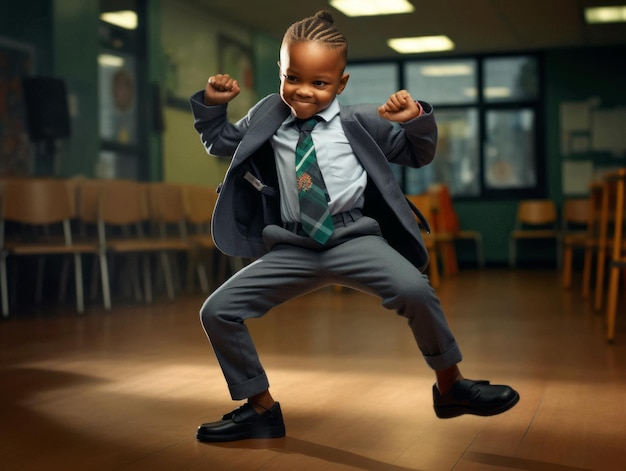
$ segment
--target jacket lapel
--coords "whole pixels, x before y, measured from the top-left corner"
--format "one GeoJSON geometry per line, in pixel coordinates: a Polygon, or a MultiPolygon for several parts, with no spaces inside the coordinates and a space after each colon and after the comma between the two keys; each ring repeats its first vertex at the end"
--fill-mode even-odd
{"type": "Polygon", "coordinates": [[[245,136],[240,143],[233,160],[233,165],[237,165],[249,157],[273,135],[283,122],[289,116],[289,109],[282,101],[279,95],[271,95],[254,114],[250,120],[250,124],[245,136]]]}

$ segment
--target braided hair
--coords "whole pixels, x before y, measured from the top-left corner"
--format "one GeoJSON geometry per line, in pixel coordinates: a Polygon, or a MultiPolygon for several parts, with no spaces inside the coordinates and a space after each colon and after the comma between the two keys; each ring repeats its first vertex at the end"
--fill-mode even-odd
{"type": "Polygon", "coordinates": [[[303,41],[316,41],[326,46],[337,50],[342,54],[344,59],[347,60],[347,55],[348,43],[345,37],[334,25],[334,20],[332,16],[328,11],[323,10],[317,12],[315,15],[301,20],[291,25],[287,30],[283,38],[283,45],[303,41]]]}

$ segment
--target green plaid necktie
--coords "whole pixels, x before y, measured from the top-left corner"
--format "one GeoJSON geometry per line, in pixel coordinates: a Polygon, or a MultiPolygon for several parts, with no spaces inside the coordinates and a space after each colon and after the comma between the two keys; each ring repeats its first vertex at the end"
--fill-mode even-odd
{"type": "Polygon", "coordinates": [[[297,124],[300,134],[296,150],[296,174],[302,226],[303,230],[315,240],[321,244],[325,244],[333,233],[334,225],[328,206],[329,196],[320,170],[317,161],[311,133],[320,118],[313,117],[307,120],[297,120],[297,124]]]}

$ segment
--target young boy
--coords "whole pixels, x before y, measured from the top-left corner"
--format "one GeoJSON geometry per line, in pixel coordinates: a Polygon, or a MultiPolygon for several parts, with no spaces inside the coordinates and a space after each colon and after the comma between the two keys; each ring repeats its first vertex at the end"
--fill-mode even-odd
{"type": "Polygon", "coordinates": [[[457,365],[462,355],[442,313],[440,304],[423,271],[429,260],[414,215],[390,168],[389,162],[414,167],[428,164],[434,158],[437,134],[431,105],[415,101],[405,89],[394,94],[381,106],[340,106],[336,98],[345,89],[349,76],[344,71],[347,59],[347,40],[335,27],[330,13],[323,11],[292,25],[286,32],[280,50],[280,95],[272,94],[255,105],[236,125],[227,121],[226,106],[240,91],[237,81],[222,73],[209,78],[205,89],[190,98],[196,127],[209,154],[233,157],[220,190],[213,221],[213,236],[219,249],[229,255],[257,259],[229,279],[208,298],[201,309],[201,321],[223,371],[233,400],[248,400],[245,404],[217,421],[200,425],[196,439],[211,442],[285,436],[285,428],[279,403],[270,396],[269,384],[244,320],[259,317],[281,303],[326,285],[344,285],[380,297],[384,306],[407,318],[421,353],[436,375],[433,393],[435,414],[442,419],[467,414],[490,416],[509,410],[520,398],[511,387],[464,379],[457,365]]]}

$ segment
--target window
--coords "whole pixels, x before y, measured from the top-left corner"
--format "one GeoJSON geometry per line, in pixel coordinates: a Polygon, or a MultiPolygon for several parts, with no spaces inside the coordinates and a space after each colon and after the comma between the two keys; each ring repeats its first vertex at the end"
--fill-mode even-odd
{"type": "Polygon", "coordinates": [[[370,64],[348,65],[345,72],[351,75],[344,91],[339,97],[340,103],[345,104],[374,103],[384,103],[390,95],[398,90],[396,87],[399,81],[399,69],[397,64],[393,63],[380,63],[376,64],[370,64]]]}
{"type": "Polygon", "coordinates": [[[522,189],[535,187],[537,183],[537,172],[534,155],[535,127],[533,110],[528,109],[520,110],[487,110],[486,115],[486,138],[484,144],[484,156],[485,170],[483,174],[484,186],[486,190],[522,189]]]}
{"type": "Polygon", "coordinates": [[[137,180],[144,180],[146,173],[145,136],[140,132],[141,110],[145,109],[145,97],[141,92],[146,79],[143,75],[139,57],[145,57],[145,49],[142,39],[143,2],[139,0],[101,0],[100,45],[98,61],[99,112],[101,148],[95,175],[100,178],[125,178],[137,180]]]}
{"type": "Polygon", "coordinates": [[[447,105],[472,104],[477,102],[477,62],[473,60],[434,61],[412,62],[406,64],[405,72],[407,88],[417,98],[439,105],[447,105]]]}
{"type": "Polygon", "coordinates": [[[445,183],[455,198],[468,198],[538,196],[544,192],[543,159],[539,151],[538,132],[541,103],[539,62],[535,56],[529,55],[432,60],[412,60],[379,64],[350,64],[348,70],[351,75],[349,85],[340,97],[344,103],[384,102],[390,94],[402,88],[408,89],[416,99],[427,101],[434,106],[439,132],[437,154],[433,163],[420,169],[400,168],[395,169],[406,193],[421,193],[434,183],[445,183]]]}

